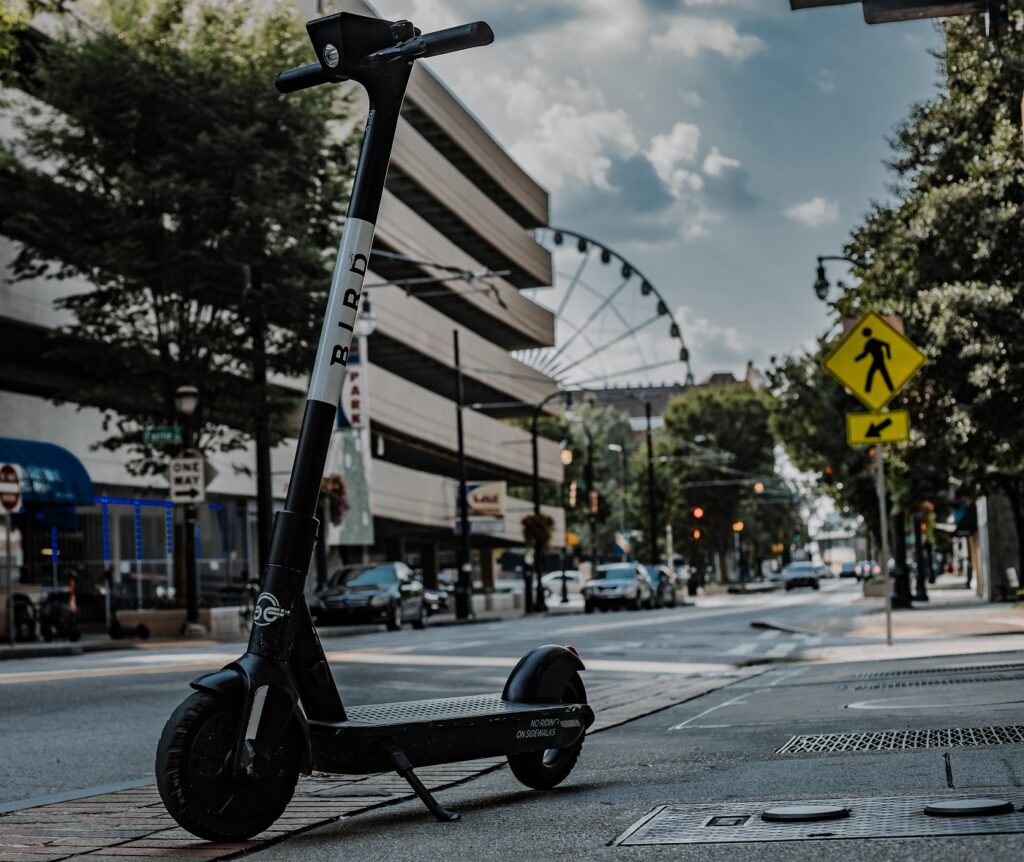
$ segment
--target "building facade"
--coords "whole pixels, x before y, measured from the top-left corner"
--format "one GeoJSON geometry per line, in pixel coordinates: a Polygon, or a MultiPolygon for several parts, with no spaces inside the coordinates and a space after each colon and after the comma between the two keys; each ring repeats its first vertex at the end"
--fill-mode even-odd
{"type": "MultiPolygon", "coordinates": [[[[527,233],[548,221],[548,195],[497,143],[433,72],[417,63],[404,105],[366,282],[376,328],[365,340],[362,369],[367,384],[358,401],[365,433],[372,542],[343,545],[345,530],[327,530],[331,560],[402,559],[423,570],[428,581],[454,563],[458,464],[453,334],[458,333],[464,394],[465,456],[469,481],[529,486],[533,472],[529,433],[502,420],[509,415],[528,415],[534,404],[555,390],[554,382],[514,359],[511,350],[550,345],[555,335],[552,314],[523,296],[521,289],[551,283],[551,255],[527,233]],[[476,283],[454,276],[452,270],[505,273],[476,283]]],[[[90,288],[80,281],[13,280],[8,269],[18,247],[14,240],[0,236],[0,437],[52,441],[79,458],[94,483],[95,504],[77,507],[75,519],[62,524],[24,522],[13,542],[22,584],[50,583],[55,552],[61,566],[78,566],[87,583],[97,584],[106,569],[129,595],[140,584],[145,605],[169,599],[168,588],[181,583],[174,550],[182,541],[180,517],[167,505],[168,487],[165,478],[130,476],[121,455],[94,447],[103,434],[100,412],[50,400],[58,381],[35,361],[47,332],[65,321],[53,301],[90,288]]],[[[243,452],[208,457],[214,472],[196,527],[201,594],[206,602],[215,602],[243,578],[257,574],[255,479],[235,468],[256,466],[252,448],[243,452]]],[[[529,502],[506,497],[504,519],[472,539],[478,581],[491,582],[497,550],[522,543],[521,517],[531,510],[529,502]]],[[[295,443],[291,439],[271,453],[275,507],[283,501],[295,443]]],[[[539,472],[543,482],[560,483],[562,470],[557,443],[540,440],[539,472]]],[[[545,509],[555,522],[554,544],[563,541],[563,510],[545,509]]],[[[304,394],[305,379],[280,383],[304,394]]],[[[346,4],[349,11],[371,14],[359,1],[346,4]]],[[[344,469],[344,457],[332,469],[344,469]]]]}

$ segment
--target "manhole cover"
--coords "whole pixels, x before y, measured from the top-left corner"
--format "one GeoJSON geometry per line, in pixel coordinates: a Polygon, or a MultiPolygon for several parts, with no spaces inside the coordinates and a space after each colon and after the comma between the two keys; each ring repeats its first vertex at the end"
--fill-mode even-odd
{"type": "Polygon", "coordinates": [[[928,730],[900,730],[860,733],[793,736],[784,746],[777,750],[776,754],[807,754],[894,751],[913,749],[1014,745],[1024,742],[1024,726],[993,726],[972,728],[948,728],[928,730]]]}
{"type": "Polygon", "coordinates": [[[762,814],[762,819],[769,822],[792,823],[803,823],[839,819],[849,816],[850,810],[844,806],[826,805],[785,805],[766,809],[762,814]]]}
{"type": "Polygon", "coordinates": [[[852,678],[859,680],[865,680],[880,679],[909,676],[932,675],[955,673],[972,673],[988,671],[1001,671],[1024,670],[1024,661],[1015,663],[1008,663],[936,668],[927,668],[900,670],[870,672],[858,674],[852,678]]]}
{"type": "Polygon", "coordinates": [[[966,799],[950,800],[929,804],[925,809],[925,814],[942,817],[971,817],[985,815],[999,815],[1011,813],[1015,811],[1013,804],[1006,800],[999,799],[970,798],[966,799]]]}
{"type": "Polygon", "coordinates": [[[1024,802],[1024,793],[1005,794],[1005,801],[1015,809],[1009,813],[964,817],[935,817],[924,814],[926,807],[952,801],[973,799],[967,796],[927,796],[768,802],[735,802],[695,805],[663,805],[648,813],[617,838],[612,844],[625,846],[762,842],[807,840],[961,836],[981,834],[1024,833],[1024,814],[1017,810],[1024,802]],[[758,814],[766,809],[799,805],[829,806],[849,809],[849,817],[824,822],[802,823],[765,821],[758,814]]]}

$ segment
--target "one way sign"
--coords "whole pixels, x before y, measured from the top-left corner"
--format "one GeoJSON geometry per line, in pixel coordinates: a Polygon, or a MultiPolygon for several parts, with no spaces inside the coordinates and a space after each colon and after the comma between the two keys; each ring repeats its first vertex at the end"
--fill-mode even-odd
{"type": "Polygon", "coordinates": [[[171,500],[176,503],[200,503],[205,501],[204,461],[200,456],[170,459],[169,475],[171,500]]]}

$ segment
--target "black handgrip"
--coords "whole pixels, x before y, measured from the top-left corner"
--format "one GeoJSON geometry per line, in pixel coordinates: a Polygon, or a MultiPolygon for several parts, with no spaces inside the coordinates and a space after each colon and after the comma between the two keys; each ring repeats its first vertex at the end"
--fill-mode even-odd
{"type": "Polygon", "coordinates": [[[332,80],[319,63],[315,63],[279,73],[275,80],[275,86],[280,93],[291,93],[328,82],[332,80]]]}
{"type": "Polygon", "coordinates": [[[423,44],[425,48],[423,57],[430,57],[474,47],[479,47],[491,44],[494,40],[494,34],[490,26],[483,21],[476,22],[425,34],[414,40],[423,44]]]}

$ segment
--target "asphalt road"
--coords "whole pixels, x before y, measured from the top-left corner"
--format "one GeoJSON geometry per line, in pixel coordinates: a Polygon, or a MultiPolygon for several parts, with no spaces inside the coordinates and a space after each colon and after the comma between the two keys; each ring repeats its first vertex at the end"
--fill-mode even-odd
{"type": "MultiPolygon", "coordinates": [[[[335,675],[347,703],[385,702],[499,690],[516,659],[533,647],[546,641],[576,645],[588,666],[587,683],[597,685],[651,673],[713,673],[748,664],[798,661],[809,649],[858,644],[857,638],[827,638],[799,631],[810,622],[852,620],[872,607],[858,601],[860,591],[850,582],[824,582],[821,592],[765,593],[699,599],[697,605],[667,610],[545,617],[387,633],[382,631],[324,640],[335,675]],[[796,630],[754,629],[750,623],[768,620],[796,630]]],[[[125,782],[151,780],[155,744],[166,717],[187,693],[189,680],[236,657],[243,647],[239,643],[167,649],[149,649],[3,662],[0,666],[0,804],[125,782]]]]}

